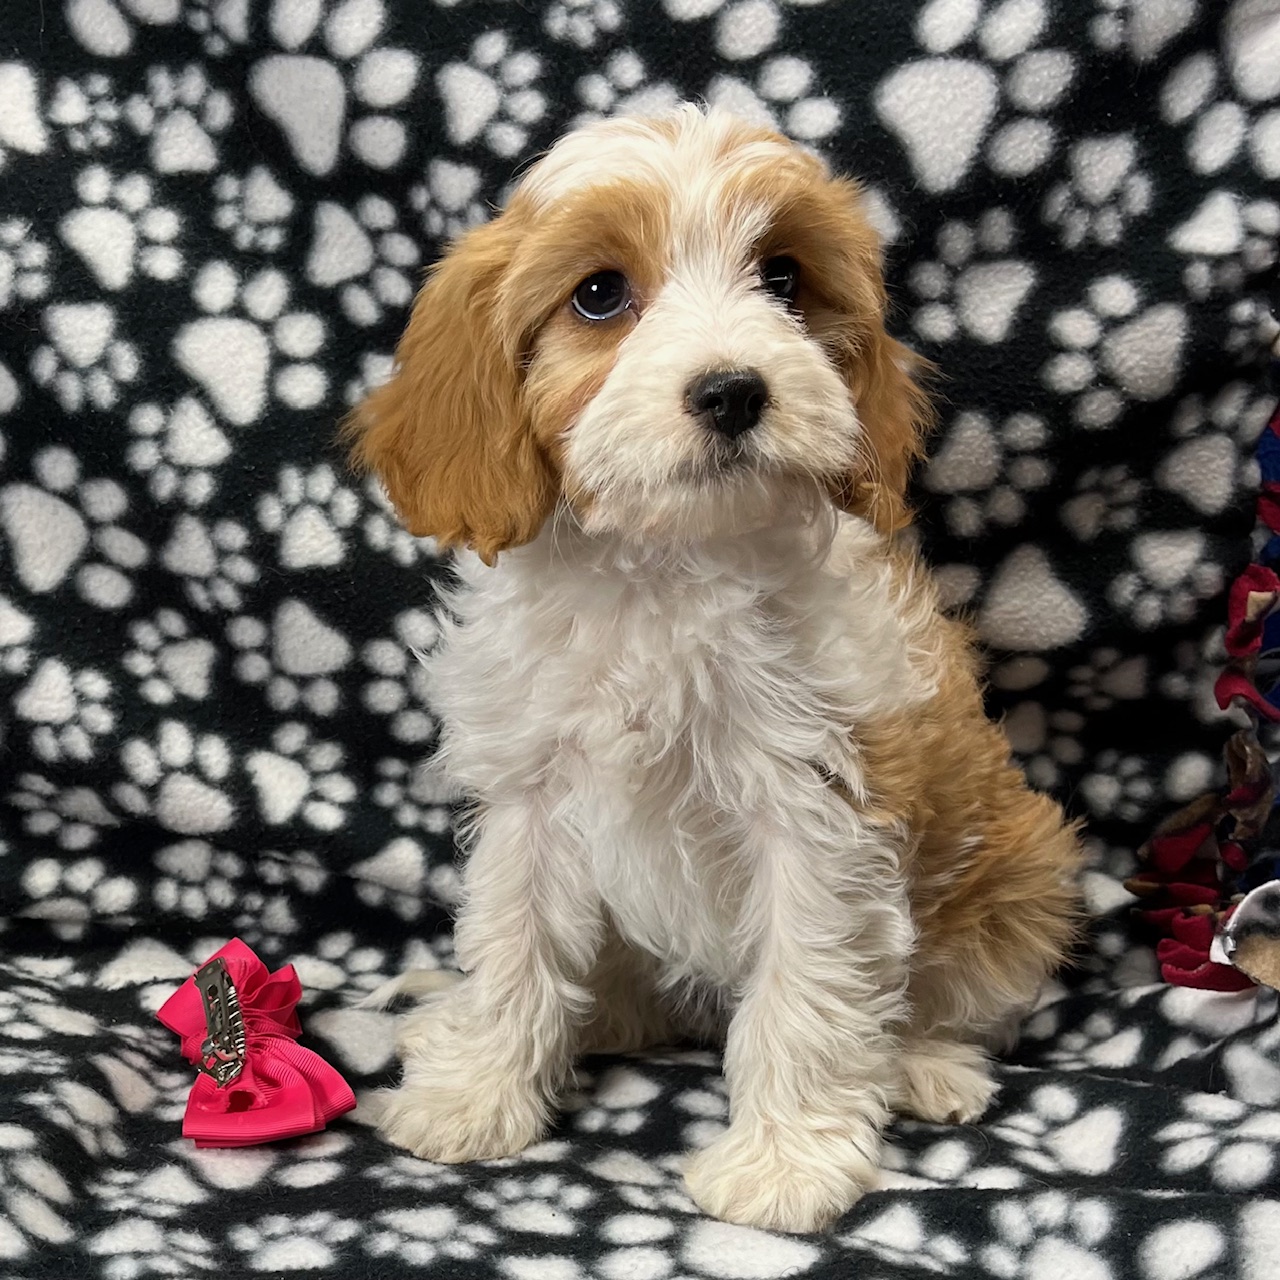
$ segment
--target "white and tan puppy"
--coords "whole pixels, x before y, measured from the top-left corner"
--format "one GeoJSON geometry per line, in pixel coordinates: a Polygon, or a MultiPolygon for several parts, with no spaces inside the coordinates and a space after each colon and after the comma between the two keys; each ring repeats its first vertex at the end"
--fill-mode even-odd
{"type": "Polygon", "coordinates": [[[381,477],[409,529],[464,549],[440,647],[426,659],[442,724],[441,764],[474,801],[456,952],[466,978],[408,1015],[402,1086],[384,1096],[383,1133],[434,1161],[469,1161],[515,1154],[546,1131],[575,1057],[694,1036],[723,1042],[732,1113],[727,1131],[688,1164],[688,1189],[707,1212],[736,1222],[802,1232],[828,1224],[875,1181],[882,1129],[893,1111],[937,1121],[976,1119],[994,1093],[986,1052],[1062,959],[1073,933],[1078,842],[1056,804],[1028,790],[1001,734],[985,717],[968,633],[940,615],[928,574],[892,536],[906,522],[905,491],[929,410],[909,353],[886,334],[878,246],[854,187],[772,132],[691,106],[659,120],[613,119],[570,134],[528,171],[501,217],[463,237],[426,282],[399,348],[396,373],[353,416],[357,458],[381,477]]]}

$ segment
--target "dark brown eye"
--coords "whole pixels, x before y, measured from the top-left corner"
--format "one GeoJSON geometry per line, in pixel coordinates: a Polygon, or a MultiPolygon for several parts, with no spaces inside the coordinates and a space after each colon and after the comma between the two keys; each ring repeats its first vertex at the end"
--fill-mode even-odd
{"type": "Polygon", "coordinates": [[[776,256],[765,261],[760,268],[760,279],[765,290],[786,303],[794,301],[798,291],[800,272],[799,264],[792,258],[787,256],[776,256]]]}
{"type": "Polygon", "coordinates": [[[576,288],[572,296],[572,304],[575,311],[585,319],[595,322],[614,318],[627,308],[631,299],[630,287],[626,278],[622,273],[614,270],[605,270],[586,277],[576,288]]]}

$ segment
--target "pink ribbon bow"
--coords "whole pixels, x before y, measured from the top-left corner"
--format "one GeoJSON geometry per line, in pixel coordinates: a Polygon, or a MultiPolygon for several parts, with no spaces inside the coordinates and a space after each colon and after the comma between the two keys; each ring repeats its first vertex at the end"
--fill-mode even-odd
{"type": "Polygon", "coordinates": [[[335,1068],[296,1041],[302,1030],[295,1010],[303,989],[292,964],[273,972],[237,937],[218,951],[169,998],[156,1014],[161,1022],[180,1037],[183,1056],[201,1071],[189,1095],[181,1132],[199,1147],[240,1147],[317,1132],[356,1105],[353,1092],[335,1068]]]}

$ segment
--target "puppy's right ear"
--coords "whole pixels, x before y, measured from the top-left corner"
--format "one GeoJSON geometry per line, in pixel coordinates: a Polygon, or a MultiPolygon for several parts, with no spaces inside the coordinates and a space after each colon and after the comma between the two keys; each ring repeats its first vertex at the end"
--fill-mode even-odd
{"type": "Polygon", "coordinates": [[[501,550],[533,540],[553,507],[558,489],[549,461],[533,437],[522,403],[519,339],[500,310],[498,294],[520,234],[519,224],[507,215],[466,234],[434,270],[420,292],[396,354],[396,368],[390,381],[370,394],[348,419],[344,430],[353,440],[353,462],[379,475],[405,526],[416,536],[433,536],[442,547],[470,546],[490,565],[501,550]]]}

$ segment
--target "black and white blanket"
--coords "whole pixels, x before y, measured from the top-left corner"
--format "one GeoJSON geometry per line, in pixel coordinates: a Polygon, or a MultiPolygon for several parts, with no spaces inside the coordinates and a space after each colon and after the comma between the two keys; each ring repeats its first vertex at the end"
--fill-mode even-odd
{"type": "Polygon", "coordinates": [[[519,1280],[987,1276],[1008,1280],[1187,1280],[1275,1276],[1280,1255],[1280,1026],[1272,993],[1217,994],[1160,985],[1151,949],[1133,935],[1122,880],[1150,823],[1216,780],[1227,725],[1212,701],[1227,581],[1250,554],[1254,442],[1275,400],[1265,378],[1280,232],[1280,0],[65,0],[8,0],[0,74],[0,1276],[431,1275],[519,1280]],[[392,972],[450,961],[451,798],[421,764],[435,733],[410,651],[432,643],[433,548],[401,532],[380,494],[347,474],[333,438],[342,411],[383,373],[420,271],[450,234],[485,216],[519,165],[577,118],[701,96],[777,124],[867,180],[887,248],[898,329],[945,370],[943,424],[922,481],[925,538],[951,604],[971,610],[993,654],[993,700],[1031,776],[1091,820],[1091,949],[1030,1020],[990,1116],[970,1129],[897,1124],[883,1182],[825,1238],[772,1237],[702,1218],[682,1192],[676,1153],[715,1134],[727,1111],[714,1057],[697,1051],[588,1063],[556,1132],[522,1158],[484,1167],[438,1168],[388,1148],[354,1113],[314,1138],[240,1151],[196,1151],[178,1132],[191,1072],[152,1013],[193,967],[233,935],[301,973],[308,1040],[362,1092],[391,1077],[390,1017],[351,1004],[392,972]]]}

